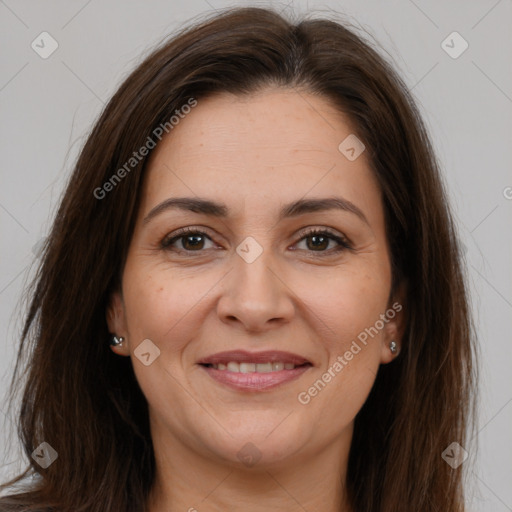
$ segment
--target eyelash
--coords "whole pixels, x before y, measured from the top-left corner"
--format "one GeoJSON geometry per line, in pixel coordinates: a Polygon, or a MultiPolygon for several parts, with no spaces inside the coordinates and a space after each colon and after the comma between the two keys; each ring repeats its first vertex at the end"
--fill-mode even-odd
{"type": "MultiPolygon", "coordinates": [[[[320,253],[320,257],[336,254],[345,250],[352,250],[352,246],[346,238],[340,236],[325,228],[321,229],[316,228],[308,229],[307,228],[298,233],[300,237],[297,243],[309,237],[316,236],[323,236],[340,244],[334,249],[322,251],[318,251],[308,250],[308,252],[316,253],[320,253]]],[[[202,250],[196,250],[198,251],[183,249],[176,250],[170,246],[175,242],[186,237],[188,235],[200,235],[205,237],[214,242],[209,235],[205,232],[193,227],[186,227],[179,230],[171,235],[167,235],[160,243],[160,248],[169,251],[191,253],[197,252],[198,253],[205,252],[202,250]]]]}

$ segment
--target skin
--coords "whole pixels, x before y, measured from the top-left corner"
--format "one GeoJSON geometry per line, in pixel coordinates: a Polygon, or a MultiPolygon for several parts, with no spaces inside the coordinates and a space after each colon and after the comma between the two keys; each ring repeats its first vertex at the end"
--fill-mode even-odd
{"type": "Polygon", "coordinates": [[[226,510],[275,511],[308,510],[349,511],[344,486],[354,418],[368,396],[380,365],[391,362],[390,340],[399,343],[403,328],[403,311],[387,322],[334,378],[306,404],[298,402],[298,393],[306,391],[347,351],[360,333],[374,324],[401,296],[390,297],[391,270],[381,194],[365,152],[351,162],[337,149],[341,141],[354,132],[348,119],[322,97],[289,89],[268,88],[244,98],[223,93],[200,101],[153,151],[142,190],[142,200],[123,274],[122,290],[112,295],[107,314],[109,330],[127,341],[112,349],[119,355],[131,357],[136,377],[148,402],[158,473],[148,506],[152,512],[181,510],[216,511],[226,510]],[[267,392],[235,391],[212,379],[196,362],[204,356],[231,349],[289,351],[305,357],[314,365],[297,379],[267,392]],[[368,224],[349,211],[326,210],[277,221],[277,213],[282,205],[302,198],[323,198],[335,195],[351,201],[365,214],[368,224]],[[170,208],[144,223],[143,219],[157,205],[170,197],[202,197],[224,203],[231,212],[225,219],[170,208]],[[318,249],[298,231],[305,227],[328,228],[349,240],[353,249],[334,252],[339,243],[331,239],[318,249]],[[195,250],[183,237],[166,249],[160,246],[163,238],[188,225],[207,233],[195,250]],[[264,250],[256,260],[248,264],[235,250],[248,235],[254,238],[264,250]],[[146,367],[133,352],[147,338],[159,348],[161,354],[146,367]],[[262,458],[249,468],[236,455],[246,443],[262,458]]]}

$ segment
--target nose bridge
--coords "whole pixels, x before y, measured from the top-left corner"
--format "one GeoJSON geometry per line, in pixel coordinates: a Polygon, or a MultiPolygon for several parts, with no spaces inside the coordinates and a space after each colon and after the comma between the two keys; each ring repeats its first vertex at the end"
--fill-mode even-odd
{"type": "Polygon", "coordinates": [[[264,241],[262,236],[258,237],[261,243],[254,236],[248,236],[236,247],[235,270],[234,282],[238,293],[244,294],[244,288],[246,296],[257,295],[264,292],[268,301],[274,294],[274,290],[277,284],[274,282],[275,277],[270,268],[273,264],[274,258],[270,244],[264,241]]]}
{"type": "Polygon", "coordinates": [[[247,329],[256,330],[262,330],[269,320],[278,319],[289,319],[293,312],[293,305],[286,287],[276,275],[276,260],[271,248],[270,244],[263,242],[263,237],[260,237],[261,243],[254,237],[248,235],[236,248],[236,254],[234,254],[233,267],[225,287],[223,295],[219,303],[219,313],[223,318],[238,319],[247,329]]]}

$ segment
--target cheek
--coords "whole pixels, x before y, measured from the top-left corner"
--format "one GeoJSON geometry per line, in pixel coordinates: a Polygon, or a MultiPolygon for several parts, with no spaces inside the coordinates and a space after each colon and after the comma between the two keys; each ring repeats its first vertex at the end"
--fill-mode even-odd
{"type": "Polygon", "coordinates": [[[300,390],[299,403],[303,404],[308,414],[325,418],[326,429],[324,433],[327,439],[334,437],[353,420],[363,405],[375,381],[381,359],[381,338],[383,331],[368,333],[385,311],[387,294],[387,290],[375,287],[378,280],[364,280],[354,275],[351,279],[341,279],[336,292],[324,295],[322,300],[317,297],[310,297],[311,301],[316,301],[316,314],[322,321],[316,324],[327,333],[319,338],[327,355],[327,360],[318,372],[300,390]]]}
{"type": "Polygon", "coordinates": [[[181,375],[181,354],[197,323],[194,319],[194,305],[204,293],[200,293],[184,279],[166,269],[160,269],[154,265],[137,264],[135,258],[126,267],[123,283],[123,295],[125,304],[132,363],[137,380],[151,408],[160,411],[169,410],[169,403],[180,404],[188,395],[182,393],[182,387],[176,385],[176,378],[181,375]],[[147,338],[160,350],[155,358],[151,351],[151,363],[146,365],[138,359],[136,347],[147,338]]]}
{"type": "Polygon", "coordinates": [[[319,414],[327,414],[335,426],[345,425],[353,419],[364,403],[374,383],[380,363],[381,353],[381,341],[384,330],[375,328],[381,316],[386,310],[389,287],[388,276],[385,271],[368,273],[367,268],[359,272],[345,273],[331,284],[335,290],[325,294],[321,301],[319,296],[311,298],[324,306],[321,312],[323,322],[329,325],[329,335],[323,338],[329,355],[329,361],[320,377],[325,386],[316,380],[303,396],[305,400],[312,399],[319,414]]]}
{"type": "Polygon", "coordinates": [[[375,324],[381,314],[385,313],[389,289],[389,285],[386,275],[381,275],[377,272],[369,273],[362,268],[360,272],[353,270],[349,271],[341,270],[336,274],[332,273],[328,280],[310,277],[303,281],[301,288],[297,290],[309,310],[314,312],[316,317],[315,322],[319,331],[317,336],[328,344],[332,350],[338,353],[348,349],[347,345],[361,333],[375,324]]]}
{"type": "Polygon", "coordinates": [[[142,264],[138,269],[128,267],[125,273],[123,290],[126,310],[128,329],[132,338],[148,338],[154,340],[161,347],[170,340],[178,342],[183,338],[191,324],[190,320],[194,315],[194,308],[199,303],[205,292],[204,287],[199,285],[199,281],[184,278],[167,269],[160,269],[150,265],[145,268],[142,264]],[[179,332],[180,336],[174,335],[173,331],[179,332]]]}
{"type": "Polygon", "coordinates": [[[125,280],[124,297],[126,309],[127,321],[129,333],[132,339],[137,338],[148,338],[157,342],[161,339],[164,332],[172,326],[172,321],[173,309],[168,308],[169,300],[171,300],[169,289],[163,284],[154,279],[152,275],[141,275],[125,280]]]}

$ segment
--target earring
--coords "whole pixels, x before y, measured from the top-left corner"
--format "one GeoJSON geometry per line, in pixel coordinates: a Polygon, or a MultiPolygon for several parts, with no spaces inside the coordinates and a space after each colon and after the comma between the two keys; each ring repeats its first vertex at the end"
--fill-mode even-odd
{"type": "Polygon", "coordinates": [[[396,341],[392,340],[394,341],[391,341],[389,347],[392,354],[396,354],[398,350],[398,347],[396,341]]]}
{"type": "Polygon", "coordinates": [[[124,337],[118,337],[114,335],[111,340],[110,343],[110,345],[114,347],[122,345],[125,339],[124,337]]]}

